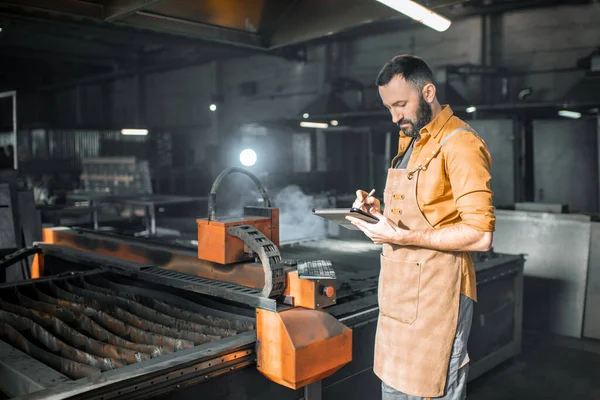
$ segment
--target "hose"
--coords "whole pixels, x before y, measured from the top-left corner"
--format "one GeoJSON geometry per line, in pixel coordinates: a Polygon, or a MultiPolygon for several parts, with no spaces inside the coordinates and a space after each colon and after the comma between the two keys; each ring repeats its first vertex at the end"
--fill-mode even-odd
{"type": "Polygon", "coordinates": [[[244,169],[236,167],[232,167],[222,171],[219,175],[215,180],[213,184],[209,195],[208,204],[208,220],[211,221],[216,219],[216,193],[221,183],[226,176],[234,172],[242,173],[248,176],[256,185],[263,198],[265,207],[270,207],[270,202],[268,194],[266,190],[257,177],[250,172],[244,169]]]}

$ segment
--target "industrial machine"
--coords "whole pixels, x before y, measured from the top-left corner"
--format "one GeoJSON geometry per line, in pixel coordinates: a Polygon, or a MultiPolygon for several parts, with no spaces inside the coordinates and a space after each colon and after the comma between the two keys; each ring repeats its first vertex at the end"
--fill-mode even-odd
{"type": "MultiPolygon", "coordinates": [[[[33,255],[30,280],[0,286],[0,389],[10,398],[153,398],[202,398],[211,399],[244,398],[276,399],[365,398],[377,397],[380,383],[372,372],[373,344],[378,313],[377,298],[380,247],[364,240],[333,238],[300,242],[283,246],[279,243],[278,209],[271,206],[268,194],[256,177],[244,170],[232,168],[219,175],[210,193],[207,218],[198,219],[198,250],[156,241],[63,227],[44,229],[42,242],[13,254],[0,263],[1,268],[33,255]],[[254,181],[263,197],[262,207],[245,207],[240,217],[217,217],[217,191],[221,181],[232,172],[244,173],[254,181]]],[[[520,352],[520,325],[523,257],[492,254],[482,255],[477,263],[479,296],[470,343],[473,378],[520,352]]]]}

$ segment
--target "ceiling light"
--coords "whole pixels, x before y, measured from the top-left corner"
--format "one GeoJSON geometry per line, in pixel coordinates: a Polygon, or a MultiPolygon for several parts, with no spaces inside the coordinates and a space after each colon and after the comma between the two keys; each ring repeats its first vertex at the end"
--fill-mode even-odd
{"type": "Polygon", "coordinates": [[[303,116],[304,120],[305,119],[309,118],[309,114],[308,113],[304,113],[303,116]]]}
{"type": "Polygon", "coordinates": [[[132,135],[143,136],[148,135],[148,130],[146,129],[122,129],[121,132],[122,135],[132,135]]]}
{"type": "Polygon", "coordinates": [[[466,110],[467,113],[472,113],[476,111],[476,107],[474,106],[469,106],[471,107],[467,107],[466,110]]]}
{"type": "Polygon", "coordinates": [[[216,111],[217,107],[216,104],[211,104],[209,107],[210,111],[214,111],[212,112],[216,111]]]}
{"type": "Polygon", "coordinates": [[[255,151],[251,149],[244,149],[240,154],[240,158],[239,156],[240,161],[243,165],[248,167],[252,166],[256,163],[257,159],[257,155],[255,151]]]}
{"type": "Polygon", "coordinates": [[[330,123],[332,126],[336,126],[338,125],[338,121],[337,120],[334,120],[330,121],[330,123]]]}
{"type": "Polygon", "coordinates": [[[446,18],[411,0],[376,0],[393,9],[406,15],[411,18],[428,26],[437,31],[442,32],[448,29],[452,22],[446,18]]]}
{"type": "Polygon", "coordinates": [[[568,118],[577,119],[581,118],[581,113],[573,111],[565,110],[560,110],[559,112],[558,110],[558,115],[564,117],[568,118]]]}
{"type": "Polygon", "coordinates": [[[306,121],[300,122],[300,127],[311,128],[326,129],[330,126],[326,123],[310,122],[304,122],[306,121]]]}

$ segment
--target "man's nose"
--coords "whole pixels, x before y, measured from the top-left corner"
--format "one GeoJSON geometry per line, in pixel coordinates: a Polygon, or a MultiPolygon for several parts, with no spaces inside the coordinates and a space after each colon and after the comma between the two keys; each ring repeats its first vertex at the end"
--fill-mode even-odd
{"type": "Polygon", "coordinates": [[[397,112],[393,112],[392,115],[392,119],[395,124],[396,124],[403,119],[403,117],[402,113],[397,112]]]}

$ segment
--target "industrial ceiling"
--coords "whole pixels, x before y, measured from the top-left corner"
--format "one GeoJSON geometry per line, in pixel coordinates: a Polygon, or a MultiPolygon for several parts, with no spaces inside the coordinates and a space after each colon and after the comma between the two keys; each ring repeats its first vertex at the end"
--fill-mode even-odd
{"type": "MultiPolygon", "coordinates": [[[[308,42],[402,29],[412,20],[373,0],[79,0],[0,0],[0,88],[52,88],[92,76],[118,77],[119,75],[173,68],[259,52],[300,58],[303,53],[301,47],[308,42]]],[[[476,14],[500,12],[510,9],[551,5],[574,2],[547,0],[430,0],[420,2],[452,20],[476,14]]]]}

